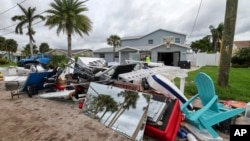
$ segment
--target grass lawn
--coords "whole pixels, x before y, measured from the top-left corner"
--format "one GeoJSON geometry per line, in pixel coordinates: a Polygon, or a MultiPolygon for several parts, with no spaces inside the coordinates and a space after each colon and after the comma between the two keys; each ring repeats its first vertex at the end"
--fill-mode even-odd
{"type": "Polygon", "coordinates": [[[0,63],[0,67],[6,67],[13,66],[17,66],[17,63],[13,62],[12,62],[8,64],[3,65],[1,64],[0,63]]]}
{"type": "Polygon", "coordinates": [[[221,87],[218,86],[217,82],[218,70],[219,68],[215,66],[205,66],[207,67],[203,67],[198,70],[194,71],[188,73],[188,77],[186,78],[185,91],[185,95],[189,97],[195,95],[197,92],[197,90],[193,80],[194,80],[195,75],[199,72],[203,72],[207,74],[213,79],[216,90],[217,96],[218,94],[219,99],[224,100],[238,100],[248,102],[250,101],[250,77],[249,72],[250,74],[250,68],[230,68],[229,81],[229,86],[225,88],[221,87]]]}

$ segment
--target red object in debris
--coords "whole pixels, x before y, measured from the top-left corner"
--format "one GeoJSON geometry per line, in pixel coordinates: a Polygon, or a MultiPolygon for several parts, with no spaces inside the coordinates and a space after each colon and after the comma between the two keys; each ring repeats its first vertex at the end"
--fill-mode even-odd
{"type": "Polygon", "coordinates": [[[147,123],[145,128],[145,132],[144,133],[149,136],[157,139],[161,141],[175,141],[177,134],[179,127],[180,129],[180,124],[183,119],[183,116],[181,111],[180,110],[180,104],[178,100],[174,100],[174,101],[170,103],[166,103],[168,104],[168,107],[165,113],[164,112],[162,123],[163,121],[163,125],[159,126],[155,126],[147,123]]]}
{"type": "Polygon", "coordinates": [[[62,85],[56,84],[55,87],[57,90],[62,91],[66,88],[62,85]]]}
{"type": "Polygon", "coordinates": [[[83,107],[83,103],[79,103],[79,109],[82,109],[83,107]]]}
{"type": "Polygon", "coordinates": [[[242,101],[228,100],[229,101],[224,101],[224,105],[231,107],[238,108],[246,108],[247,105],[248,104],[242,101]]]}
{"type": "Polygon", "coordinates": [[[82,109],[84,105],[84,99],[83,101],[79,103],[78,107],[80,108],[78,109],[82,109]]]}

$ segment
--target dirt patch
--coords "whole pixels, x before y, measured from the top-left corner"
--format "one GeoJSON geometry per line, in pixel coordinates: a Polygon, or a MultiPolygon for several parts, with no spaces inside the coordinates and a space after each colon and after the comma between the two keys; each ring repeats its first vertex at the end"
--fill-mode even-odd
{"type": "Polygon", "coordinates": [[[10,92],[5,90],[4,86],[4,82],[0,82],[0,126],[0,141],[11,141],[15,140],[20,141],[33,141],[37,140],[44,141],[69,141],[67,140],[76,141],[90,141],[103,140],[115,141],[119,140],[124,141],[130,140],[129,139],[118,133],[106,127],[94,120],[84,115],[78,107],[78,104],[72,101],[58,100],[53,100],[43,99],[35,97],[29,98],[27,94],[20,95],[20,98],[15,97],[12,101],[10,92]]]}

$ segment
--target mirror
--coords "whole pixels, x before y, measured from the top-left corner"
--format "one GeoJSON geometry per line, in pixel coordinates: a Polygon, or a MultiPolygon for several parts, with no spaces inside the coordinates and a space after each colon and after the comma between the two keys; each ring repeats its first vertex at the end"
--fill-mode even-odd
{"type": "Polygon", "coordinates": [[[151,95],[139,92],[133,91],[128,90],[112,86],[105,85],[93,82],[91,82],[88,89],[86,99],[84,104],[83,113],[88,116],[100,122],[106,126],[120,133],[133,140],[142,140],[146,123],[147,117],[147,113],[150,101],[151,95]]]}

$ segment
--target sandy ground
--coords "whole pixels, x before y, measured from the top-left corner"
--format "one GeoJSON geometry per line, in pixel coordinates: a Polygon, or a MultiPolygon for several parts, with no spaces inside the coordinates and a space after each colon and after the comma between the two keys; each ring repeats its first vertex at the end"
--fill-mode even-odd
{"type": "Polygon", "coordinates": [[[51,100],[38,98],[34,97],[30,98],[25,93],[18,98],[14,96],[14,100],[11,99],[10,91],[5,91],[4,82],[0,82],[0,141],[66,141],[119,141],[125,141],[129,140],[129,139],[120,134],[119,134],[97,122],[84,115],[78,107],[78,104],[72,101],[58,100],[51,100]]]}

